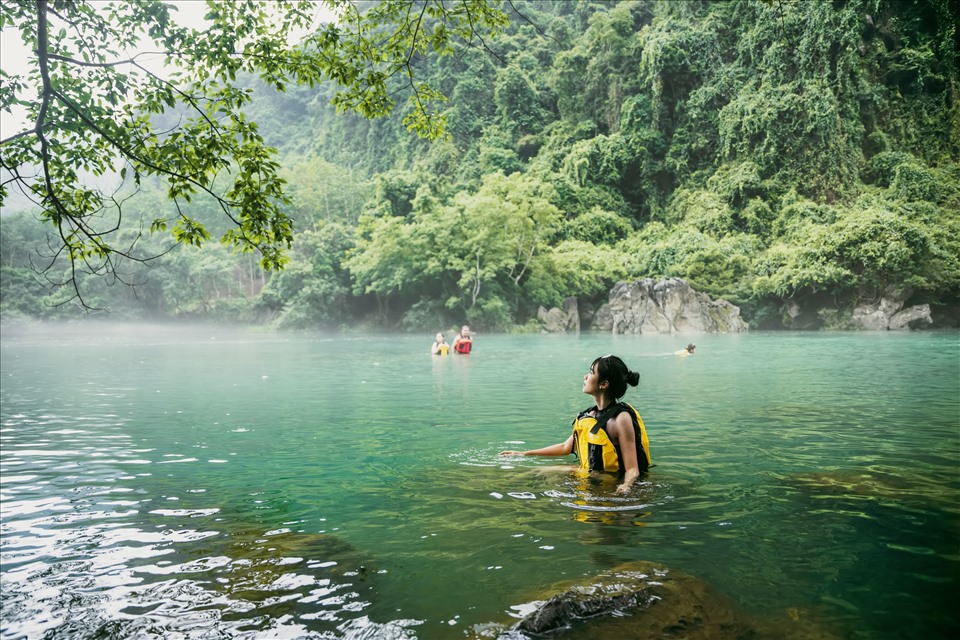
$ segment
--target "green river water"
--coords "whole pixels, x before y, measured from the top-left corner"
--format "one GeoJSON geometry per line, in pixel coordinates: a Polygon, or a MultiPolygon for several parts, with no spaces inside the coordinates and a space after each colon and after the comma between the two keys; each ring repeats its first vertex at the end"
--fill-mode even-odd
{"type": "MultiPolygon", "coordinates": [[[[0,638],[435,638],[496,637],[556,582],[583,581],[623,562],[646,561],[692,576],[719,594],[744,618],[758,621],[757,637],[797,636],[790,628],[826,630],[824,637],[876,639],[957,637],[960,594],[960,337],[953,333],[758,333],[698,336],[695,357],[673,356],[690,338],[673,336],[477,335],[471,356],[430,356],[432,335],[291,335],[213,328],[72,326],[3,330],[0,449],[0,638]],[[566,439],[574,413],[592,403],[581,391],[582,377],[595,356],[619,354],[642,380],[625,395],[646,421],[655,468],[628,496],[614,496],[612,481],[587,482],[553,466],[573,460],[500,457],[498,451],[547,445],[566,439]]],[[[649,632],[638,614],[635,638],[649,632]]]]}

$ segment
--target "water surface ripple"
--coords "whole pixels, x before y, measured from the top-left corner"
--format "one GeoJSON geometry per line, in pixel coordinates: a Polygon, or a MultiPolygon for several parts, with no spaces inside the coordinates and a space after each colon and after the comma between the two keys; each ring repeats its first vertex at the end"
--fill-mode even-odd
{"type": "Polygon", "coordinates": [[[427,353],[432,336],[292,335],[184,327],[6,328],[0,344],[0,638],[434,638],[492,637],[555,583],[589,579],[622,563],[647,560],[688,574],[722,592],[742,614],[770,625],[807,621],[840,637],[873,639],[951,637],[960,629],[953,611],[960,589],[960,344],[957,333],[859,334],[762,333],[698,337],[695,357],[672,356],[686,339],[666,336],[477,336],[473,355],[439,358],[427,353]],[[502,457],[498,451],[546,445],[566,439],[574,413],[590,404],[579,385],[593,357],[613,352],[641,373],[641,385],[626,394],[647,423],[655,467],[627,496],[615,496],[613,479],[581,477],[558,459],[502,457]]]}

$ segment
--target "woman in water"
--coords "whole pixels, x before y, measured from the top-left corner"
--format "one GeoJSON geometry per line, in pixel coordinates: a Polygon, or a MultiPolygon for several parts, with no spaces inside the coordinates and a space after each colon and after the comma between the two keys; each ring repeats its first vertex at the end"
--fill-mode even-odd
{"type": "Polygon", "coordinates": [[[684,357],[692,355],[695,353],[696,345],[693,343],[689,343],[686,347],[682,349],[675,352],[674,351],[675,355],[679,355],[684,357]]]}
{"type": "Polygon", "coordinates": [[[650,467],[649,444],[642,420],[634,408],[620,400],[628,386],[637,386],[640,374],[630,370],[618,356],[609,355],[595,359],[584,379],[582,392],[594,397],[595,405],[577,414],[573,424],[573,434],[563,442],[539,449],[523,451],[504,450],[500,455],[522,455],[561,456],[576,453],[582,470],[617,473],[622,480],[616,489],[617,493],[626,493],[638,477],[650,467]]]}
{"type": "Polygon", "coordinates": [[[437,333],[433,344],[431,348],[431,353],[435,355],[447,355],[449,352],[449,346],[445,341],[444,337],[442,333],[437,333]]]}

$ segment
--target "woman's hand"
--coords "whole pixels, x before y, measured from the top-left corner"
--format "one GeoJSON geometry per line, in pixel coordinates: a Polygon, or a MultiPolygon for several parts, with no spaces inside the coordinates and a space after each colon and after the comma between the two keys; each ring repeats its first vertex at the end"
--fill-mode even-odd
{"type": "Polygon", "coordinates": [[[524,451],[518,451],[509,450],[505,451],[501,451],[499,455],[524,455],[524,451]]]}
{"type": "Polygon", "coordinates": [[[628,473],[622,484],[618,485],[616,490],[617,495],[621,496],[625,494],[630,493],[630,489],[633,485],[633,481],[637,479],[636,475],[632,476],[628,473]]]}

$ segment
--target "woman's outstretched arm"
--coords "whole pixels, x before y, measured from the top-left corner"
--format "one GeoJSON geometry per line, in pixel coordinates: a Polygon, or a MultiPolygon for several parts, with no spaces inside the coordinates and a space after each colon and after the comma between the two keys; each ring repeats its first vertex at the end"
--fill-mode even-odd
{"type": "Polygon", "coordinates": [[[509,450],[500,452],[500,455],[526,455],[549,456],[562,456],[572,453],[573,447],[573,436],[571,435],[565,442],[559,443],[538,449],[533,450],[521,451],[509,450]]]}

